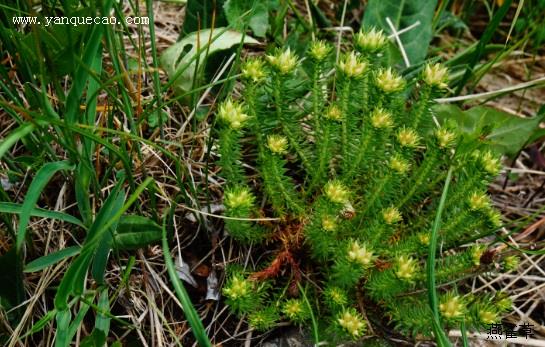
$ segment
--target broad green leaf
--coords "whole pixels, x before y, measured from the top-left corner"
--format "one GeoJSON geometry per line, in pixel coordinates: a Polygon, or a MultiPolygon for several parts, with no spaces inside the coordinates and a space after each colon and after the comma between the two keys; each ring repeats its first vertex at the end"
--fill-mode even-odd
{"type": "Polygon", "coordinates": [[[124,180],[120,180],[116,186],[112,191],[104,203],[96,217],[90,229],[85,242],[85,246],[94,252],[94,258],[92,268],[92,277],[101,285],[103,281],[103,276],[107,263],[111,246],[112,236],[119,220],[114,218],[122,208],[125,200],[125,194],[122,188],[124,180]],[[109,226],[105,227],[109,221],[109,226]]]}
{"type": "Polygon", "coordinates": [[[34,209],[43,189],[55,173],[61,170],[71,170],[74,166],[65,160],[60,162],[54,162],[45,164],[36,174],[27,192],[21,209],[19,226],[16,241],[16,251],[21,251],[26,235],[26,229],[30,219],[31,214],[34,209]]]}
{"type": "Polygon", "coordinates": [[[104,312],[110,312],[110,306],[109,302],[108,289],[104,288],[101,292],[99,297],[98,308],[100,310],[97,314],[95,325],[95,329],[100,331],[106,336],[108,335],[110,328],[110,318],[104,312]]]}
{"type": "MultiPolygon", "coordinates": [[[[78,208],[83,221],[87,226],[91,224],[92,220],[92,214],[89,195],[91,179],[91,175],[93,175],[87,165],[86,166],[82,160],[77,166],[74,175],[74,184],[75,196],[78,208]]],[[[90,140],[86,138],[86,142],[90,140]]]]}
{"type": "MultiPolygon", "coordinates": [[[[85,316],[87,313],[90,307],[87,303],[81,303],[80,309],[79,309],[78,313],[72,322],[71,322],[67,331],[66,340],[66,344],[57,346],[56,344],[56,347],[62,347],[69,346],[72,340],[76,334],[78,329],[81,325],[85,316]]],[[[90,298],[92,301],[92,296],[90,298]]]]}
{"type": "Polygon", "coordinates": [[[106,337],[102,331],[100,330],[94,329],[91,334],[84,338],[81,342],[80,347],[102,347],[104,346],[106,341],[106,337]]]}
{"type": "MultiPolygon", "coordinates": [[[[31,210],[30,215],[33,217],[37,217],[53,219],[62,221],[70,223],[85,228],[82,222],[77,218],[63,212],[48,210],[40,208],[35,208],[31,210]]],[[[21,204],[5,202],[0,202],[0,213],[20,214],[22,210],[22,206],[21,204]]]]}
{"type": "Polygon", "coordinates": [[[545,130],[539,128],[539,124],[545,119],[545,115],[531,118],[524,118],[515,116],[489,107],[483,106],[474,107],[466,111],[462,111],[458,106],[452,105],[436,105],[434,110],[440,123],[450,120],[454,120],[458,125],[460,130],[464,133],[476,137],[480,136],[483,132],[487,134],[486,141],[498,152],[511,156],[515,155],[528,143],[530,143],[540,137],[545,135],[545,130]]]}
{"type": "Polygon", "coordinates": [[[67,308],[57,312],[56,317],[56,325],[57,327],[55,337],[55,347],[61,347],[68,346],[69,342],[68,337],[68,331],[70,326],[71,316],[71,310],[67,308]]]}
{"type": "Polygon", "coordinates": [[[156,242],[161,240],[161,236],[162,228],[157,223],[146,217],[135,215],[126,215],[120,219],[114,238],[113,247],[117,249],[134,249],[147,246],[151,243],[156,242]]]}
{"type": "Polygon", "coordinates": [[[95,327],[91,333],[86,338],[82,340],[80,346],[95,347],[103,347],[106,342],[106,338],[109,332],[110,326],[110,318],[104,313],[110,311],[108,292],[107,288],[100,289],[101,290],[97,307],[98,307],[98,311],[96,317],[95,323],[95,327]]]}
{"type": "Polygon", "coordinates": [[[30,273],[31,272],[36,272],[48,267],[66,258],[74,256],[80,253],[82,247],[78,246],[71,246],[49,254],[34,260],[34,261],[28,263],[24,268],[24,272],[30,273]]]}
{"type": "MultiPolygon", "coordinates": [[[[124,177],[122,177],[112,191],[101,208],[95,220],[89,230],[80,254],[72,263],[72,264],[66,272],[58,288],[55,297],[55,308],[62,310],[66,308],[68,304],[68,297],[72,294],[80,295],[83,292],[86,274],[90,264],[94,257],[105,233],[109,232],[113,234],[115,227],[123,213],[133,204],[148,185],[153,182],[153,178],[149,177],[137,187],[123,206],[119,208],[119,200],[124,199],[124,193],[121,193],[124,181],[124,177]]],[[[97,269],[102,268],[97,265],[97,269]]]]}
{"type": "Polygon", "coordinates": [[[421,22],[418,26],[400,35],[400,39],[407,54],[411,66],[420,63],[425,59],[430,42],[432,38],[432,21],[437,0],[369,0],[364,13],[363,26],[367,28],[374,27],[381,29],[389,35],[393,33],[388,24],[386,18],[390,18],[396,32],[408,27],[417,22],[421,22]]]}
{"type": "Polygon", "coordinates": [[[68,297],[73,293],[77,291],[81,291],[89,265],[92,259],[92,250],[87,249],[82,251],[75,259],[65,273],[55,295],[54,303],[57,310],[65,310],[68,306],[68,297]],[[76,290],[77,286],[81,289],[76,290]]]}
{"type": "Polygon", "coordinates": [[[269,15],[268,17],[269,9],[269,1],[253,0],[228,0],[224,3],[225,14],[230,26],[236,30],[241,31],[247,26],[252,30],[255,36],[264,38],[269,27],[269,15]]]}
{"type": "Polygon", "coordinates": [[[193,85],[194,77],[198,78],[203,75],[206,56],[218,51],[225,50],[242,43],[251,44],[256,44],[259,42],[249,36],[244,36],[239,32],[222,28],[217,28],[212,31],[208,29],[203,30],[190,34],[166,50],[161,57],[160,61],[162,65],[171,79],[175,78],[173,85],[182,93],[190,91],[193,85]],[[198,71],[196,71],[197,63],[199,59],[199,64],[198,71]]]}

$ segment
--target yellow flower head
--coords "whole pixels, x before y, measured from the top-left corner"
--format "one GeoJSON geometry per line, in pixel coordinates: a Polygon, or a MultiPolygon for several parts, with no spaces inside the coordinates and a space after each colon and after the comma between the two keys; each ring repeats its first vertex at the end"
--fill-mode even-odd
{"type": "Polygon", "coordinates": [[[497,299],[498,299],[495,304],[495,305],[499,310],[503,311],[507,311],[511,309],[513,304],[513,303],[512,299],[503,292],[499,292],[497,295],[497,299]]]}
{"type": "Polygon", "coordinates": [[[278,154],[283,154],[287,152],[288,145],[288,141],[286,137],[280,135],[272,134],[274,135],[269,135],[267,138],[267,145],[268,147],[273,153],[278,154]]]}
{"type": "Polygon", "coordinates": [[[322,223],[322,228],[327,231],[332,232],[336,230],[337,226],[337,224],[334,218],[327,216],[323,218],[322,217],[321,225],[322,223]]]}
{"type": "Polygon", "coordinates": [[[425,232],[420,232],[422,233],[418,233],[417,238],[418,236],[418,241],[423,245],[429,245],[430,240],[430,236],[429,234],[425,232]]]}
{"type": "Polygon", "coordinates": [[[331,50],[331,46],[326,43],[326,42],[319,40],[317,41],[313,41],[310,46],[309,51],[310,56],[316,60],[321,61],[325,59],[331,50]]]}
{"type": "Polygon", "coordinates": [[[408,128],[403,128],[398,131],[397,135],[397,139],[401,146],[406,147],[413,148],[417,146],[418,146],[420,138],[416,132],[412,129],[408,128]]]}
{"type": "Polygon", "coordinates": [[[363,319],[355,310],[346,310],[337,316],[337,321],[342,328],[350,335],[354,338],[360,337],[363,333],[366,327],[365,321],[363,319]]]}
{"type": "Polygon", "coordinates": [[[304,312],[304,304],[301,300],[297,299],[291,299],[287,301],[286,301],[283,306],[282,311],[290,320],[296,320],[301,317],[301,316],[304,312]]]}
{"type": "Polygon", "coordinates": [[[483,193],[473,192],[468,201],[470,209],[474,211],[483,210],[490,208],[491,202],[490,204],[490,199],[487,195],[483,193]]]}
{"type": "Polygon", "coordinates": [[[371,115],[371,124],[374,128],[379,129],[389,128],[393,126],[393,119],[390,113],[381,108],[376,108],[371,115]]]}
{"type": "Polygon", "coordinates": [[[326,195],[329,200],[335,203],[344,204],[349,203],[350,191],[339,181],[335,180],[333,181],[329,181],[326,185],[324,189],[326,195]]]}
{"type": "Polygon", "coordinates": [[[502,220],[502,216],[500,212],[493,208],[491,208],[487,210],[487,216],[491,225],[495,228],[499,228],[503,224],[502,220]]]}
{"type": "Polygon", "coordinates": [[[369,52],[373,53],[383,49],[387,42],[387,37],[384,35],[382,30],[377,30],[373,27],[371,30],[367,31],[362,30],[356,34],[355,39],[355,44],[357,48],[364,52],[369,52]]]}
{"type": "Polygon", "coordinates": [[[264,64],[261,59],[253,58],[255,59],[250,59],[244,63],[241,69],[243,77],[250,80],[254,82],[258,82],[263,79],[266,75],[264,68],[264,64]]]}
{"type": "Polygon", "coordinates": [[[348,254],[348,258],[350,261],[360,263],[362,266],[367,267],[371,264],[374,258],[373,252],[367,249],[366,245],[360,245],[357,241],[353,241],[349,248],[348,254]]]}
{"type": "Polygon", "coordinates": [[[351,54],[346,55],[342,61],[338,65],[339,70],[341,71],[349,77],[354,78],[359,77],[363,75],[367,68],[367,63],[360,61],[359,57],[353,52],[349,53],[351,54]]]}
{"type": "Polygon", "coordinates": [[[332,105],[330,106],[329,106],[325,114],[326,118],[330,119],[331,120],[340,121],[342,118],[342,114],[340,108],[336,105],[332,105]]]}
{"type": "Polygon", "coordinates": [[[277,70],[280,74],[285,75],[290,73],[295,70],[298,63],[297,56],[291,52],[290,48],[287,48],[284,52],[280,52],[275,55],[267,55],[266,58],[272,67],[277,70]]]}
{"type": "Polygon", "coordinates": [[[498,323],[498,314],[492,310],[490,309],[483,309],[485,308],[478,310],[478,316],[480,321],[484,324],[493,324],[498,323]]]}
{"type": "Polygon", "coordinates": [[[324,295],[335,304],[335,305],[340,306],[346,305],[347,301],[347,297],[345,292],[339,288],[337,287],[330,287],[325,290],[324,295]]]}
{"type": "Polygon", "coordinates": [[[409,162],[397,154],[396,154],[391,157],[390,162],[390,167],[395,171],[401,174],[405,173],[409,170],[410,166],[409,162]]]}
{"type": "Polygon", "coordinates": [[[442,316],[448,319],[454,319],[461,318],[465,313],[466,308],[464,303],[462,297],[449,293],[444,297],[439,306],[440,311],[442,316]]]}
{"type": "Polygon", "coordinates": [[[396,259],[396,269],[395,273],[398,278],[409,281],[413,279],[416,273],[417,269],[417,262],[413,258],[402,255],[396,259]]]}
{"type": "Polygon", "coordinates": [[[457,137],[455,133],[449,130],[444,128],[439,128],[441,129],[436,130],[435,135],[437,139],[439,147],[445,149],[443,148],[448,148],[454,145],[455,142],[457,137]]]}
{"type": "Polygon", "coordinates": [[[228,284],[223,290],[224,295],[233,300],[244,297],[248,295],[252,289],[252,284],[247,280],[237,276],[234,276],[228,284]]]}
{"type": "Polygon", "coordinates": [[[484,169],[488,173],[493,176],[497,176],[501,169],[501,163],[499,159],[493,155],[490,151],[485,151],[482,155],[480,159],[484,169]]]}
{"type": "Polygon", "coordinates": [[[254,201],[254,197],[251,193],[247,188],[243,187],[244,188],[237,188],[227,191],[226,192],[224,197],[225,205],[230,208],[245,207],[251,207],[254,201]]]}
{"type": "Polygon", "coordinates": [[[398,75],[390,68],[386,69],[381,69],[378,73],[376,77],[376,83],[379,88],[386,93],[391,93],[400,91],[405,87],[405,83],[402,77],[398,75]]]}
{"type": "Polygon", "coordinates": [[[503,263],[505,270],[510,271],[515,269],[518,268],[518,267],[520,263],[520,259],[518,256],[512,255],[510,256],[508,256],[503,259],[503,263]]]}
{"type": "Polygon", "coordinates": [[[481,244],[476,244],[471,248],[471,252],[470,253],[472,261],[475,266],[479,266],[480,264],[480,260],[486,249],[486,246],[481,244]]]}
{"type": "Polygon", "coordinates": [[[402,217],[400,211],[396,208],[392,206],[383,210],[382,213],[383,218],[386,223],[386,224],[391,225],[397,223],[402,220],[402,217]]]}
{"type": "Polygon", "coordinates": [[[238,129],[242,127],[244,123],[248,118],[248,115],[243,112],[243,105],[228,99],[228,100],[219,105],[218,112],[218,117],[226,122],[233,129],[238,129]]]}
{"type": "Polygon", "coordinates": [[[430,86],[439,88],[444,89],[448,87],[447,83],[448,79],[448,72],[447,68],[437,62],[436,64],[427,64],[424,69],[423,76],[424,82],[430,86]]]}

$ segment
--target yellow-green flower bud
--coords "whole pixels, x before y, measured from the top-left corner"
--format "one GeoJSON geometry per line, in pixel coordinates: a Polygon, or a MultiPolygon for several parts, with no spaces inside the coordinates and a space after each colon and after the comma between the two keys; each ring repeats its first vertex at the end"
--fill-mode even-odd
{"type": "Polygon", "coordinates": [[[393,125],[393,119],[390,113],[381,108],[376,108],[371,115],[370,120],[371,120],[371,124],[374,128],[379,129],[391,128],[393,125]]]}
{"type": "Polygon", "coordinates": [[[374,259],[374,255],[372,251],[368,250],[365,245],[360,245],[357,241],[353,241],[349,248],[348,254],[348,258],[350,261],[359,263],[365,267],[369,267],[374,259]]]}
{"type": "Polygon", "coordinates": [[[290,47],[283,52],[280,52],[275,55],[267,55],[266,58],[272,67],[280,73],[280,74],[285,75],[290,73],[296,69],[298,63],[297,56],[291,52],[290,47]]]}
{"type": "Polygon", "coordinates": [[[497,308],[501,311],[509,311],[512,307],[513,303],[512,299],[503,292],[499,292],[497,295],[498,300],[497,300],[495,304],[497,308]]]}
{"type": "Polygon", "coordinates": [[[397,223],[402,220],[402,217],[400,211],[395,207],[391,206],[383,210],[382,213],[383,218],[386,223],[386,224],[391,225],[397,223]]]}
{"type": "Polygon", "coordinates": [[[345,292],[339,288],[335,287],[330,287],[325,290],[324,294],[326,298],[330,300],[334,305],[339,306],[343,306],[347,304],[348,300],[345,292]]]}
{"type": "Polygon", "coordinates": [[[476,244],[478,245],[474,245],[471,249],[471,257],[472,261],[475,266],[479,266],[480,264],[480,260],[486,249],[486,246],[481,244],[476,244]]]}
{"type": "Polygon", "coordinates": [[[245,207],[251,207],[254,201],[254,197],[248,188],[236,188],[232,190],[225,192],[224,201],[226,206],[230,208],[245,207]]]}
{"type": "Polygon", "coordinates": [[[445,149],[445,148],[449,148],[453,146],[455,142],[457,137],[455,133],[445,128],[441,128],[437,130],[436,129],[435,135],[437,139],[439,147],[445,149]]]}
{"type": "Polygon", "coordinates": [[[424,69],[423,74],[423,78],[425,83],[430,86],[439,88],[444,89],[448,87],[447,83],[448,79],[448,72],[447,68],[440,64],[436,63],[437,64],[427,64],[424,69]]]}
{"type": "Polygon", "coordinates": [[[441,314],[444,318],[452,320],[460,318],[464,316],[466,309],[465,305],[461,296],[455,295],[448,293],[441,301],[439,307],[441,314]]]}
{"type": "Polygon", "coordinates": [[[483,309],[485,308],[478,310],[478,316],[480,321],[484,324],[493,324],[498,323],[499,318],[497,313],[489,309],[483,309]]]}
{"type": "Polygon", "coordinates": [[[224,295],[229,298],[233,300],[239,299],[244,297],[251,293],[252,287],[251,282],[238,276],[236,276],[231,279],[223,290],[224,295]]]}
{"type": "Polygon", "coordinates": [[[326,195],[329,200],[335,203],[344,204],[349,203],[350,191],[339,181],[335,180],[327,183],[324,189],[326,195]]]}
{"type": "Polygon", "coordinates": [[[422,245],[429,245],[430,240],[430,236],[429,234],[424,232],[421,232],[417,234],[418,240],[422,245]]]}
{"type": "Polygon", "coordinates": [[[286,137],[280,135],[272,134],[274,135],[269,135],[267,138],[267,145],[268,147],[271,151],[272,152],[276,154],[283,154],[287,152],[288,145],[288,141],[286,137]]]}
{"type": "Polygon", "coordinates": [[[502,216],[500,212],[493,208],[489,208],[491,209],[488,209],[487,218],[488,216],[489,221],[493,227],[498,228],[503,224],[502,220],[502,216]]]}
{"type": "Polygon", "coordinates": [[[487,194],[475,192],[473,192],[468,201],[470,209],[474,211],[483,210],[489,209],[491,205],[490,200],[490,199],[487,194]]]}
{"type": "Polygon", "coordinates": [[[362,336],[366,327],[366,324],[362,317],[354,310],[346,310],[337,316],[337,321],[342,328],[353,338],[357,338],[362,336]]]}
{"type": "Polygon", "coordinates": [[[330,105],[326,111],[325,116],[328,119],[336,121],[340,121],[342,118],[342,114],[340,108],[336,105],[330,105]]]}
{"type": "Polygon", "coordinates": [[[500,172],[501,168],[501,163],[499,159],[493,155],[490,151],[487,151],[482,154],[481,159],[482,164],[485,171],[489,173],[490,175],[495,176],[500,172]]]}
{"type": "Polygon", "coordinates": [[[390,68],[386,69],[382,69],[377,73],[376,80],[376,84],[383,92],[387,93],[391,93],[400,91],[404,88],[405,84],[403,78],[396,73],[390,68]]]}
{"type": "Polygon", "coordinates": [[[218,106],[218,117],[224,121],[233,129],[237,129],[241,128],[249,116],[243,112],[243,105],[229,99],[218,106]]]}
{"type": "Polygon", "coordinates": [[[320,40],[316,41],[313,41],[310,46],[309,51],[309,55],[317,61],[321,61],[325,59],[331,50],[331,46],[325,42],[320,40]]]}
{"type": "Polygon", "coordinates": [[[396,260],[396,269],[395,273],[397,277],[403,280],[409,281],[413,280],[417,270],[417,264],[416,260],[409,256],[400,255],[396,260]]]}
{"type": "Polygon", "coordinates": [[[326,217],[322,218],[321,224],[323,229],[326,231],[332,232],[336,230],[337,226],[337,224],[334,218],[329,216],[324,216],[326,217]]]}
{"type": "Polygon", "coordinates": [[[355,46],[363,52],[368,52],[373,53],[383,49],[387,42],[387,37],[384,35],[382,30],[377,30],[373,27],[371,30],[367,31],[362,30],[356,34],[355,39],[355,46]]]}
{"type": "Polygon", "coordinates": [[[356,52],[352,52],[345,56],[344,59],[339,62],[338,66],[339,70],[343,72],[346,75],[351,78],[355,78],[359,77],[363,75],[367,68],[367,63],[360,61],[359,57],[354,53],[356,52]]]}
{"type": "Polygon", "coordinates": [[[418,146],[420,138],[416,132],[413,129],[409,128],[403,128],[398,131],[397,135],[397,139],[401,146],[405,147],[414,148],[418,146]]]}
{"type": "Polygon", "coordinates": [[[241,69],[242,75],[245,78],[253,81],[254,82],[258,82],[265,78],[266,74],[264,68],[263,60],[256,58],[253,59],[250,59],[243,64],[241,69]]]}
{"type": "Polygon", "coordinates": [[[303,301],[299,299],[290,299],[285,302],[282,308],[282,313],[289,319],[296,322],[301,320],[301,318],[303,318],[305,311],[305,305],[303,301]]]}
{"type": "Polygon", "coordinates": [[[391,157],[390,162],[390,168],[393,168],[392,169],[400,174],[406,173],[409,170],[410,166],[409,162],[400,156],[396,154],[391,157]]]}
{"type": "Polygon", "coordinates": [[[518,256],[512,255],[513,256],[508,256],[503,259],[503,265],[506,271],[509,271],[514,270],[518,267],[520,263],[520,259],[518,256]]]}

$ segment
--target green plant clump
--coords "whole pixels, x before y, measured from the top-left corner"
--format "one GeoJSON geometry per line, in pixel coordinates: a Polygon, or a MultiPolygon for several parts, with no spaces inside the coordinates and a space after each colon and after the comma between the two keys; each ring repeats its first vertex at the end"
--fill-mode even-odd
{"type": "Polygon", "coordinates": [[[355,35],[354,50],[340,55],[336,64],[332,47],[321,41],[312,42],[303,60],[287,49],[262,58],[249,58],[242,66],[241,98],[229,98],[218,107],[217,152],[222,175],[225,180],[224,199],[227,232],[234,239],[255,249],[265,245],[275,251],[261,258],[253,270],[236,267],[229,269],[223,291],[227,303],[236,314],[246,317],[250,325],[259,330],[268,330],[282,320],[314,327],[314,338],[331,342],[360,338],[368,334],[371,320],[380,326],[392,322],[400,333],[433,337],[433,317],[427,293],[426,261],[435,218],[449,168],[454,172],[437,234],[437,250],[434,272],[438,297],[436,305],[443,327],[481,328],[487,324],[498,322],[511,305],[508,298],[499,293],[465,294],[461,279],[494,269],[499,260],[478,239],[495,231],[501,224],[500,214],[493,208],[486,187],[500,171],[500,159],[491,152],[482,140],[461,136],[453,124],[435,122],[431,106],[447,87],[448,71],[439,64],[427,64],[416,81],[407,81],[385,65],[383,57],[386,39],[382,32],[371,30],[355,35]]]}

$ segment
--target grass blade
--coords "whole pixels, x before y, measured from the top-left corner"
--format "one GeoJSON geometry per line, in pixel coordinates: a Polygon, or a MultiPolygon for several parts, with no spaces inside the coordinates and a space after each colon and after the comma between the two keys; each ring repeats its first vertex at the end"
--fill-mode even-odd
{"type": "Polygon", "coordinates": [[[456,96],[460,94],[463,88],[469,80],[473,72],[475,66],[483,55],[487,44],[491,40],[493,36],[510,7],[512,0],[506,0],[496,13],[492,18],[490,22],[487,26],[477,45],[476,50],[474,51],[470,61],[466,69],[462,78],[458,84],[455,94],[456,96]]]}
{"type": "Polygon", "coordinates": [[[451,346],[450,342],[447,337],[441,326],[438,305],[438,300],[435,282],[435,253],[436,255],[438,233],[440,226],[442,213],[444,209],[447,195],[453,172],[453,167],[451,166],[448,171],[447,176],[432,229],[429,247],[429,252],[427,262],[427,278],[429,302],[433,315],[433,323],[434,331],[438,345],[441,347],[446,346],[451,346]]]}
{"type": "Polygon", "coordinates": [[[21,208],[20,218],[20,222],[16,239],[16,250],[20,252],[24,243],[26,233],[26,229],[30,219],[31,214],[34,209],[43,189],[55,173],[61,170],[71,170],[74,166],[65,160],[60,162],[55,162],[44,164],[42,168],[38,171],[29,188],[26,194],[24,202],[21,208]]]}
{"type": "Polygon", "coordinates": [[[20,126],[15,130],[10,133],[0,144],[0,160],[6,152],[19,140],[31,132],[35,129],[34,124],[27,123],[20,126]]]}
{"type": "MultiPolygon", "coordinates": [[[[30,216],[35,217],[47,218],[61,221],[69,223],[85,228],[85,227],[81,220],[71,215],[62,212],[50,210],[39,208],[35,208],[30,211],[30,216]]],[[[21,204],[6,202],[0,202],[0,213],[21,214],[22,208],[21,204]]]]}
{"type": "Polygon", "coordinates": [[[162,237],[163,251],[165,262],[170,279],[176,292],[177,296],[181,303],[186,317],[191,327],[193,333],[200,347],[212,347],[211,343],[207,335],[201,320],[194,307],[184,286],[178,276],[168,245],[166,229],[166,220],[168,214],[164,218],[162,230],[162,237]]]}
{"type": "Polygon", "coordinates": [[[36,272],[48,267],[66,258],[74,256],[80,253],[82,247],[76,246],[71,246],[73,247],[68,247],[41,257],[29,263],[25,266],[23,271],[27,273],[36,272]]]}

